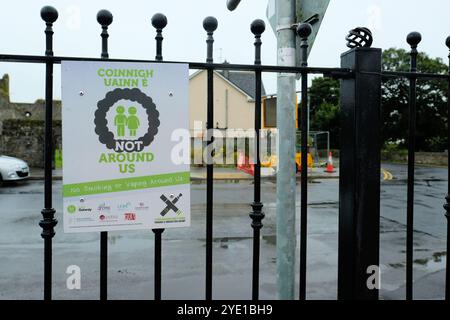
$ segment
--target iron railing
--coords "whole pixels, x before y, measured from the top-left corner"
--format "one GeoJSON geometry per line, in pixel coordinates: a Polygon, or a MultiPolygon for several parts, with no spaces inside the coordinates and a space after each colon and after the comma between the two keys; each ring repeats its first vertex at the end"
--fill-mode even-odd
{"type": "MultiPolygon", "coordinates": [[[[260,142],[259,132],[261,128],[261,76],[263,72],[301,74],[302,98],[298,127],[301,131],[301,148],[302,154],[301,173],[300,258],[299,299],[306,300],[307,225],[308,195],[307,150],[307,130],[308,126],[307,107],[308,94],[307,89],[309,74],[321,74],[346,81],[354,79],[356,73],[371,75],[375,74],[384,78],[401,77],[409,79],[410,89],[409,112],[408,159],[406,281],[406,299],[413,299],[413,270],[414,164],[416,121],[416,79],[436,79],[449,82],[448,97],[450,97],[450,67],[448,74],[430,74],[417,72],[417,47],[421,38],[419,33],[412,33],[406,38],[411,47],[411,65],[410,72],[393,72],[389,71],[369,72],[347,68],[328,68],[308,67],[307,59],[308,39],[312,29],[308,23],[300,24],[296,31],[301,40],[301,49],[302,65],[297,67],[261,65],[261,36],[265,29],[264,21],[254,20],[250,28],[255,37],[255,59],[252,65],[242,64],[214,63],[213,56],[214,32],[219,24],[214,17],[206,17],[202,23],[207,35],[207,48],[206,63],[196,62],[178,62],[170,61],[170,63],[187,63],[190,69],[202,69],[207,71],[207,129],[213,129],[214,120],[213,77],[214,70],[234,70],[251,71],[255,73],[255,103],[256,157],[254,175],[254,194],[250,215],[253,232],[252,299],[257,300],[259,296],[260,235],[264,217],[261,193],[261,164],[259,156],[260,142]]],[[[167,18],[162,14],[155,14],[152,19],[152,24],[156,31],[156,53],[155,60],[109,59],[108,46],[108,27],[113,21],[112,14],[106,10],[98,11],[97,20],[101,27],[101,58],[67,57],[55,56],[53,52],[53,23],[58,19],[58,12],[52,7],[47,6],[41,9],[41,17],[45,22],[46,48],[44,56],[0,54],[0,61],[45,64],[46,68],[45,85],[45,147],[44,151],[45,171],[43,219],[38,223],[42,228],[42,237],[44,241],[44,300],[52,299],[52,240],[55,235],[54,228],[57,222],[52,204],[52,161],[53,151],[52,138],[53,66],[67,60],[78,61],[102,61],[106,59],[116,62],[153,62],[164,63],[162,52],[163,30],[167,23],[167,18]]],[[[213,176],[214,164],[207,163],[206,214],[205,300],[213,299],[213,176]]],[[[161,300],[162,235],[165,229],[153,229],[154,237],[154,300],[161,300]]],[[[108,236],[107,232],[101,232],[100,241],[100,300],[107,300],[108,236]]],[[[445,294],[446,299],[450,300],[450,266],[447,258],[445,294]]],[[[445,206],[445,216],[450,220],[450,183],[445,206]]],[[[447,253],[450,246],[450,221],[447,222],[447,253]]],[[[214,141],[212,130],[208,130],[207,141],[208,146],[214,141]]],[[[450,50],[450,36],[445,43],[450,50]]],[[[351,43],[352,47],[364,46],[364,42],[357,45],[351,43]]],[[[449,112],[450,112],[450,99],[447,100],[449,112]]],[[[448,138],[450,143],[450,125],[448,131],[448,138]]],[[[373,244],[377,249],[379,244],[373,244]]],[[[351,298],[361,298],[355,295],[351,298]]]]}

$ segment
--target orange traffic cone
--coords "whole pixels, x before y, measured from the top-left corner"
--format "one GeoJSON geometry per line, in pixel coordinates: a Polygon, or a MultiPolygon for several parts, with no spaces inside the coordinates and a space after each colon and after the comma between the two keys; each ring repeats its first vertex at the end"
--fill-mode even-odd
{"type": "Polygon", "coordinates": [[[329,154],[326,168],[325,172],[330,173],[336,172],[334,170],[334,169],[332,157],[332,152],[329,152],[329,154]]]}
{"type": "Polygon", "coordinates": [[[238,169],[242,169],[244,167],[245,163],[245,158],[243,153],[241,152],[239,152],[238,160],[237,165],[238,169]]]}
{"type": "Polygon", "coordinates": [[[239,152],[238,162],[237,165],[237,169],[247,173],[247,174],[254,175],[254,165],[252,164],[250,164],[249,158],[246,156],[241,152],[239,152]]]}

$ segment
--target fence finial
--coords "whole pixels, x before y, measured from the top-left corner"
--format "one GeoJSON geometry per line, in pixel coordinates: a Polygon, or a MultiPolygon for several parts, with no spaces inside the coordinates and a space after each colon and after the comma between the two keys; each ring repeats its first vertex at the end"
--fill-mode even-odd
{"type": "Polygon", "coordinates": [[[211,16],[207,16],[203,21],[203,27],[208,33],[212,33],[216,30],[218,26],[218,22],[216,18],[211,16]]]}
{"type": "Polygon", "coordinates": [[[163,28],[165,28],[167,24],[167,18],[164,14],[160,13],[157,13],[152,16],[151,21],[152,25],[156,30],[157,33],[155,38],[156,42],[156,53],[155,60],[160,61],[164,60],[163,59],[162,52],[162,43],[163,39],[162,32],[163,28]]]}
{"type": "Polygon", "coordinates": [[[261,44],[262,46],[261,37],[262,34],[265,30],[265,25],[264,21],[260,19],[256,19],[251,23],[250,28],[251,32],[254,34],[255,38],[255,43],[254,41],[255,49],[255,62],[253,62],[257,65],[261,65],[261,44]]]}
{"type": "Polygon", "coordinates": [[[421,42],[422,38],[420,33],[418,32],[412,32],[408,34],[407,39],[407,43],[411,46],[411,50],[410,54],[411,58],[410,65],[410,71],[413,72],[417,72],[417,58],[418,52],[417,47],[420,42],[421,42]]]}
{"type": "Polygon", "coordinates": [[[213,32],[217,29],[218,25],[218,22],[216,18],[211,16],[207,16],[203,21],[203,27],[207,33],[208,36],[206,41],[207,43],[207,57],[206,62],[211,63],[213,62],[213,41],[214,43],[213,32]]]}
{"type": "Polygon", "coordinates": [[[101,58],[106,59],[109,57],[108,50],[108,39],[109,35],[107,29],[108,31],[108,27],[113,21],[113,16],[110,11],[103,9],[97,13],[97,22],[101,25],[102,29],[101,38],[102,36],[102,49],[101,58]]]}
{"type": "Polygon", "coordinates": [[[41,10],[40,14],[42,19],[47,23],[53,23],[57,20],[58,16],[58,12],[57,11],[54,7],[50,6],[44,6],[41,10]]]}
{"type": "Polygon", "coordinates": [[[97,13],[97,21],[102,27],[106,27],[110,25],[113,21],[113,16],[110,11],[103,9],[97,13]]]}
{"type": "Polygon", "coordinates": [[[347,46],[348,47],[352,49],[358,47],[371,47],[373,40],[372,32],[367,28],[365,27],[357,27],[357,28],[350,30],[348,35],[346,36],[347,46]]]}
{"type": "Polygon", "coordinates": [[[421,42],[422,38],[420,33],[418,32],[412,32],[408,34],[407,38],[407,42],[411,47],[412,49],[416,49],[418,44],[421,42]]]}
{"type": "Polygon", "coordinates": [[[299,24],[296,31],[297,31],[298,36],[302,39],[308,38],[309,36],[312,32],[312,26],[308,23],[302,23],[300,24],[299,24]]]}
{"type": "Polygon", "coordinates": [[[167,18],[164,14],[160,13],[157,13],[152,16],[151,21],[153,27],[158,30],[161,30],[166,27],[167,23],[167,18]]]}
{"type": "Polygon", "coordinates": [[[46,48],[45,55],[48,56],[53,56],[53,27],[52,29],[53,23],[57,20],[58,16],[58,12],[54,7],[50,6],[44,6],[41,10],[40,15],[41,13],[41,17],[46,23],[46,27],[45,31],[46,37],[46,48]]]}
{"type": "Polygon", "coordinates": [[[312,31],[312,26],[308,23],[303,23],[299,24],[296,31],[298,35],[301,39],[301,45],[300,43],[301,51],[301,64],[302,68],[307,66],[308,48],[308,37],[311,35],[312,31]]]}
{"type": "Polygon", "coordinates": [[[251,24],[250,28],[252,33],[256,36],[261,36],[261,35],[265,30],[265,25],[264,21],[260,19],[255,19],[251,24]]]}

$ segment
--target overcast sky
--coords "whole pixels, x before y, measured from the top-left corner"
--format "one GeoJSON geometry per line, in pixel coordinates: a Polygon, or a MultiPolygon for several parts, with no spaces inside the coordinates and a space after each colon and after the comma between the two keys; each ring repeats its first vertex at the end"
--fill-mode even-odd
{"type": "MultiPolygon", "coordinates": [[[[164,31],[163,55],[165,60],[188,61],[204,61],[206,53],[205,38],[202,22],[206,16],[213,15],[219,20],[219,26],[215,34],[215,61],[226,59],[233,63],[253,63],[253,36],[249,29],[250,23],[257,18],[265,19],[267,28],[263,35],[262,63],[269,65],[276,65],[276,38],[269,25],[266,15],[267,0],[242,0],[236,11],[230,12],[226,9],[226,0],[35,0],[4,0],[0,12],[1,40],[0,53],[40,55],[45,51],[44,24],[40,17],[40,8],[45,5],[53,5],[59,12],[59,17],[54,26],[54,55],[98,57],[100,53],[100,27],[96,21],[96,13],[101,9],[108,9],[113,13],[114,21],[110,27],[109,50],[111,58],[153,59],[155,54],[154,30],[149,21],[155,12],[164,13],[168,18],[168,24],[164,31]]],[[[429,0],[425,2],[416,0],[332,0],[310,56],[310,66],[339,66],[340,54],[346,50],[344,38],[349,30],[357,26],[367,26],[374,32],[374,47],[388,48],[393,47],[408,48],[405,39],[409,31],[420,31],[423,39],[419,49],[426,52],[431,56],[447,59],[448,51],[445,45],[445,39],[450,33],[449,15],[450,11],[450,0],[429,0]]],[[[0,63],[0,75],[10,73],[11,100],[15,102],[31,102],[44,96],[44,65],[0,63]]],[[[264,84],[268,93],[276,92],[276,75],[264,75],[264,84]]],[[[55,68],[55,98],[60,98],[60,66],[55,68]]]]}

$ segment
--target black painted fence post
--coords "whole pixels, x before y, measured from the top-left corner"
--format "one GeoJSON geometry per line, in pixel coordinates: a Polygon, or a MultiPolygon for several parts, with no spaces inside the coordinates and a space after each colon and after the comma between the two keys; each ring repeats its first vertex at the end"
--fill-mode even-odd
{"type": "MultiPolygon", "coordinates": [[[[162,262],[162,234],[164,231],[164,229],[152,229],[154,236],[154,300],[161,300],[161,294],[162,262]]],[[[152,26],[155,28],[157,33],[155,38],[156,42],[156,53],[155,60],[159,61],[163,61],[162,50],[162,43],[163,39],[162,32],[163,28],[167,25],[167,20],[166,16],[160,13],[155,13],[151,19],[152,26]]]]}
{"type": "MultiPolygon", "coordinates": [[[[102,231],[100,234],[100,300],[107,300],[107,291],[108,283],[107,279],[108,263],[108,232],[102,231]]],[[[100,10],[97,14],[97,22],[101,25],[102,29],[101,37],[102,39],[102,46],[101,59],[109,59],[108,46],[108,40],[109,36],[108,31],[108,26],[113,22],[113,17],[111,13],[107,10],[100,10]]]]}
{"type": "MultiPolygon", "coordinates": [[[[252,211],[249,215],[252,220],[251,225],[253,229],[253,251],[252,274],[252,300],[259,300],[259,284],[260,262],[260,231],[263,226],[262,221],[265,215],[262,211],[263,205],[261,201],[261,172],[260,149],[261,110],[261,89],[262,85],[261,76],[261,71],[255,71],[255,131],[256,153],[256,162],[254,168],[254,200],[251,205],[252,211]]],[[[265,25],[264,21],[258,19],[253,21],[250,28],[255,37],[255,62],[254,60],[255,65],[261,65],[261,47],[262,43],[261,39],[261,35],[265,30],[265,25]]]]}
{"type": "MultiPolygon", "coordinates": [[[[307,259],[307,206],[308,168],[307,164],[308,146],[308,72],[301,72],[301,110],[299,110],[297,120],[298,121],[297,126],[301,131],[301,193],[300,216],[300,250],[299,254],[300,258],[299,283],[299,300],[306,300],[307,259]]],[[[301,40],[300,49],[301,47],[301,67],[308,67],[307,56],[308,58],[308,38],[311,34],[312,28],[309,23],[301,23],[297,29],[297,33],[301,40]]]]}
{"type": "MultiPolygon", "coordinates": [[[[414,205],[415,155],[416,115],[417,117],[416,98],[416,85],[417,81],[416,77],[411,77],[409,80],[409,97],[408,142],[408,170],[407,193],[407,228],[406,251],[406,300],[413,300],[413,254],[414,246],[413,242],[414,226],[414,205]]],[[[421,40],[421,35],[417,32],[411,32],[407,37],[407,43],[411,46],[410,59],[410,72],[413,73],[417,72],[417,58],[418,54],[417,47],[421,40]]]]}
{"type": "MultiPolygon", "coordinates": [[[[45,178],[44,183],[44,208],[41,212],[43,217],[39,224],[42,229],[41,235],[44,240],[44,300],[52,300],[52,239],[55,234],[54,228],[58,221],[54,218],[55,210],[52,206],[52,172],[53,150],[53,61],[47,60],[46,65],[45,98],[45,110],[44,167],[45,178]]],[[[50,6],[46,6],[41,9],[41,17],[46,23],[46,27],[45,31],[46,37],[46,47],[45,56],[49,58],[53,57],[53,23],[58,19],[58,13],[56,9],[50,6]]]]}
{"type": "Polygon", "coordinates": [[[338,266],[338,299],[343,300],[353,299],[372,300],[378,299],[379,288],[368,285],[369,278],[373,275],[373,269],[368,267],[376,268],[379,272],[380,192],[380,124],[381,102],[381,49],[362,47],[356,47],[341,55],[341,67],[354,69],[354,77],[341,80],[341,138],[339,188],[339,233],[338,266]]]}
{"type": "MultiPolygon", "coordinates": [[[[108,232],[103,230],[100,234],[100,300],[108,300],[108,232]]],[[[109,36],[108,31],[108,26],[113,22],[113,17],[111,13],[107,10],[100,10],[97,14],[97,21],[102,27],[102,32],[100,35],[102,38],[102,48],[101,59],[109,59],[108,48],[108,40],[109,36]]]]}
{"type": "MultiPolygon", "coordinates": [[[[446,196],[446,202],[444,205],[445,212],[445,216],[447,220],[447,241],[446,250],[447,254],[446,265],[446,272],[445,295],[445,300],[448,301],[450,300],[450,261],[449,257],[450,243],[450,79],[448,80],[447,101],[447,107],[448,111],[447,122],[447,126],[448,134],[447,139],[448,139],[447,143],[448,165],[448,192],[446,196]]],[[[446,40],[446,45],[450,50],[450,35],[446,40]]],[[[450,52],[449,54],[449,66],[448,73],[450,77],[450,52]]]]}
{"type": "MultiPolygon", "coordinates": [[[[213,247],[213,161],[210,153],[208,154],[207,173],[206,226],[206,254],[205,287],[205,300],[212,300],[213,247]]],[[[212,133],[214,122],[214,100],[213,79],[214,69],[210,66],[207,70],[207,144],[208,146],[213,143],[214,139],[212,133]]],[[[207,33],[207,57],[206,62],[213,64],[213,45],[214,41],[213,34],[218,25],[217,19],[211,16],[208,16],[203,21],[203,27],[207,33]]]]}

